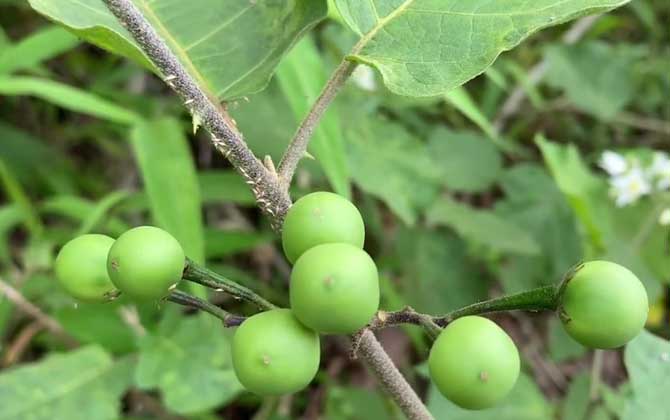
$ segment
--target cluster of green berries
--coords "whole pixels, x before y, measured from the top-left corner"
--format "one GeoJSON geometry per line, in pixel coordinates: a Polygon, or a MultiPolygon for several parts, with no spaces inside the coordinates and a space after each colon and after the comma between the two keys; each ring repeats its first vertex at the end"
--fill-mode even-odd
{"type": "MultiPolygon", "coordinates": [[[[290,309],[274,309],[251,316],[238,327],[233,337],[232,350],[233,367],[239,380],[248,390],[261,395],[278,395],[296,392],[306,387],[316,375],[320,361],[320,334],[351,334],[366,326],[378,309],[380,297],[378,273],[375,263],[363,249],[365,231],[362,217],[354,205],[343,197],[328,192],[316,192],[299,199],[287,212],[282,233],[282,243],[285,254],[293,266],[290,282],[290,309]]],[[[100,302],[122,293],[136,300],[154,300],[166,297],[181,279],[185,261],[184,252],[175,238],[159,228],[145,226],[128,230],[116,240],[104,235],[90,234],[73,239],[62,248],[56,260],[56,276],[72,296],[83,301],[100,302]]],[[[442,394],[457,405],[469,409],[481,409],[493,406],[513,388],[520,371],[519,353],[512,339],[494,321],[478,316],[467,316],[455,320],[442,330],[432,346],[428,362],[430,376],[442,394]]],[[[578,266],[566,281],[559,296],[558,313],[567,332],[580,343],[590,348],[614,348],[624,345],[639,333],[647,320],[648,298],[643,285],[634,274],[622,266],[607,261],[591,261],[578,266]]]]}
{"type": "Polygon", "coordinates": [[[317,192],[305,196],[295,202],[286,215],[282,233],[282,244],[286,256],[293,265],[290,280],[290,309],[278,309],[257,314],[244,321],[233,337],[232,356],[234,369],[239,380],[250,391],[263,395],[276,395],[295,392],[307,386],[317,373],[320,359],[320,345],[319,334],[351,334],[364,327],[372,318],[378,309],[380,296],[378,274],[374,260],[362,249],[365,236],[363,219],[354,205],[340,195],[324,192],[317,192]]]}
{"type": "Polygon", "coordinates": [[[116,239],[100,234],[88,234],[80,236],[70,241],[62,247],[56,259],[55,266],[56,276],[66,291],[75,298],[85,302],[104,302],[122,293],[136,300],[150,300],[164,298],[181,279],[185,263],[184,251],[176,239],[166,231],[152,226],[141,226],[129,230],[116,239]]]}

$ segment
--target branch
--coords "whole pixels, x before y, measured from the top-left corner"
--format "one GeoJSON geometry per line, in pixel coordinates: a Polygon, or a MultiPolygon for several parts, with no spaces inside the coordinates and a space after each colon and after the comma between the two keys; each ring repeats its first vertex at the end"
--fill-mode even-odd
{"type": "Polygon", "coordinates": [[[332,100],[333,100],[345,83],[355,68],[357,64],[344,58],[329,79],[324,88],[299,127],[283,156],[280,162],[278,171],[281,182],[288,188],[299,162],[305,155],[308,145],[313,133],[332,100]]]}
{"type": "Polygon", "coordinates": [[[219,105],[202,90],[131,0],[103,0],[109,9],[129,32],[154,65],[163,74],[165,83],[173,89],[182,99],[194,118],[197,118],[211,135],[215,148],[224,155],[244,178],[251,188],[261,209],[271,218],[274,229],[280,230],[285,213],[291,203],[288,193],[275,174],[271,173],[253,154],[234,125],[231,119],[219,105]]]}
{"type": "Polygon", "coordinates": [[[209,302],[188,294],[179,290],[174,290],[166,298],[168,301],[201,310],[209,313],[222,320],[225,327],[232,327],[239,326],[245,319],[245,317],[230,313],[219,307],[209,302]]]}
{"type": "Polygon", "coordinates": [[[266,310],[278,308],[276,306],[251,290],[213,271],[198,265],[191,260],[187,258],[186,266],[183,273],[182,278],[189,281],[197,283],[215,290],[215,291],[227,293],[237,299],[246,301],[254,304],[260,309],[266,310]]]}
{"type": "Polygon", "coordinates": [[[384,387],[409,420],[432,420],[433,416],[428,411],[424,404],[394,365],[393,362],[386,353],[381,345],[370,330],[364,329],[360,338],[359,352],[365,358],[368,365],[384,387]]]}
{"type": "MultiPolygon", "coordinates": [[[[526,92],[523,85],[518,85],[508,97],[505,101],[493,124],[497,134],[502,132],[508,119],[518,111],[525,98],[526,92]]],[[[568,31],[564,35],[562,39],[565,44],[570,45],[575,44],[593,25],[600,15],[592,15],[580,19],[574,23],[568,31]]],[[[527,81],[529,85],[533,86],[539,83],[549,69],[549,62],[544,58],[540,63],[536,64],[529,72],[527,81]]]]}

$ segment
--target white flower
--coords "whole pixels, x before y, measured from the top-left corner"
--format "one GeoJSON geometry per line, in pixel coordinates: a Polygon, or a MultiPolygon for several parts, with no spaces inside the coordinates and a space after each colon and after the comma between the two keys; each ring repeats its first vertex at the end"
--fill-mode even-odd
{"type": "Polygon", "coordinates": [[[620,175],[612,177],[610,181],[612,188],[612,193],[615,198],[616,206],[622,207],[635,202],[641,197],[651,192],[651,185],[644,172],[639,166],[634,165],[630,170],[620,175]]]}
{"type": "Polygon", "coordinates": [[[666,226],[670,225],[670,208],[666,208],[660,213],[658,222],[662,225],[666,226]]]}
{"type": "Polygon", "coordinates": [[[670,188],[670,159],[667,154],[660,152],[656,152],[651,165],[648,170],[648,173],[651,178],[655,179],[656,188],[660,190],[665,190],[670,188]]]}
{"type": "Polygon", "coordinates": [[[357,86],[364,90],[369,91],[375,91],[377,86],[375,75],[375,71],[371,67],[364,65],[358,65],[355,69],[352,75],[352,79],[357,86]]]}
{"type": "Polygon", "coordinates": [[[628,168],[628,163],[624,157],[618,153],[607,150],[602,153],[601,158],[599,162],[599,166],[607,172],[611,176],[615,176],[622,175],[628,168]]]}

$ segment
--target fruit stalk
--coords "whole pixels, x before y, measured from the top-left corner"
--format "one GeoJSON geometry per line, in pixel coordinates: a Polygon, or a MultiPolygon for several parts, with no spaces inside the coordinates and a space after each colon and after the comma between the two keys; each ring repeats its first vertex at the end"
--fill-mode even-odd
{"type": "Polygon", "coordinates": [[[197,309],[202,310],[222,320],[225,327],[232,327],[239,326],[245,319],[245,317],[230,313],[219,307],[209,302],[183,292],[178,290],[174,290],[166,298],[168,301],[197,309]]]}
{"type": "Polygon", "coordinates": [[[185,268],[183,274],[183,279],[214,289],[214,290],[227,293],[234,297],[251,303],[264,310],[276,309],[276,306],[251,290],[215,272],[204,267],[200,266],[191,260],[187,259],[185,268]]]}
{"type": "Polygon", "coordinates": [[[450,322],[458,318],[469,315],[475,315],[496,312],[514,310],[526,310],[531,311],[552,310],[556,310],[558,305],[558,291],[557,287],[553,285],[549,285],[510,295],[503,296],[472,304],[450,312],[442,316],[433,317],[433,321],[439,326],[444,327],[450,322]]]}

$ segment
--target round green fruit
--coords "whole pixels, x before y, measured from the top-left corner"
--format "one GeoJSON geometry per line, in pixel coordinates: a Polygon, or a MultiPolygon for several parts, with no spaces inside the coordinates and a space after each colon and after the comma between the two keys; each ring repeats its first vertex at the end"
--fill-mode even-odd
{"type": "Polygon", "coordinates": [[[243,322],[237,329],[233,337],[232,348],[232,361],[236,376],[245,388],[254,393],[264,396],[280,395],[296,392],[306,387],[312,380],[318,371],[320,359],[320,343],[318,334],[302,325],[288,309],[276,309],[254,315],[243,322]]]}
{"type": "Polygon", "coordinates": [[[510,337],[494,321],[478,316],[468,316],[454,320],[442,331],[432,346],[428,360],[430,376],[440,392],[447,398],[460,407],[473,410],[483,409],[491,407],[505,397],[513,387],[518,377],[520,369],[520,361],[518,351],[510,337]]]}
{"type": "Polygon", "coordinates": [[[315,192],[302,197],[293,204],[287,213],[284,221],[282,233],[282,243],[285,254],[291,263],[295,263],[304,252],[315,246],[327,243],[348,243],[359,248],[363,247],[365,235],[364,222],[357,208],[348,200],[336,194],[328,192],[315,192]]]}
{"type": "Polygon", "coordinates": [[[113,238],[99,234],[86,234],[71,240],[62,247],[55,261],[55,273],[58,280],[65,290],[72,296],[82,301],[89,302],[101,302],[109,300],[115,292],[115,288],[110,279],[106,269],[107,255],[114,242],[113,238]]]}
{"type": "Polygon", "coordinates": [[[185,255],[178,241],[166,231],[152,226],[142,226],[127,231],[118,238],[110,249],[107,261],[107,270],[114,285],[124,294],[134,299],[141,300],[159,299],[165,297],[181,278],[185,263],[185,255]]]}
{"type": "Polygon", "coordinates": [[[378,274],[375,263],[367,253],[358,247],[345,243],[333,243],[315,246],[304,253],[296,262],[291,273],[290,288],[290,303],[295,316],[306,326],[321,333],[346,334],[352,333],[365,326],[372,318],[378,308],[380,296],[378,274]]]}
{"type": "Polygon", "coordinates": [[[645,288],[638,278],[627,268],[608,261],[590,261],[576,268],[575,272],[565,285],[559,307],[559,314],[565,328],[569,335],[584,346],[592,348],[609,349],[622,346],[636,336],[644,327],[648,314],[648,298],[645,288]]]}

